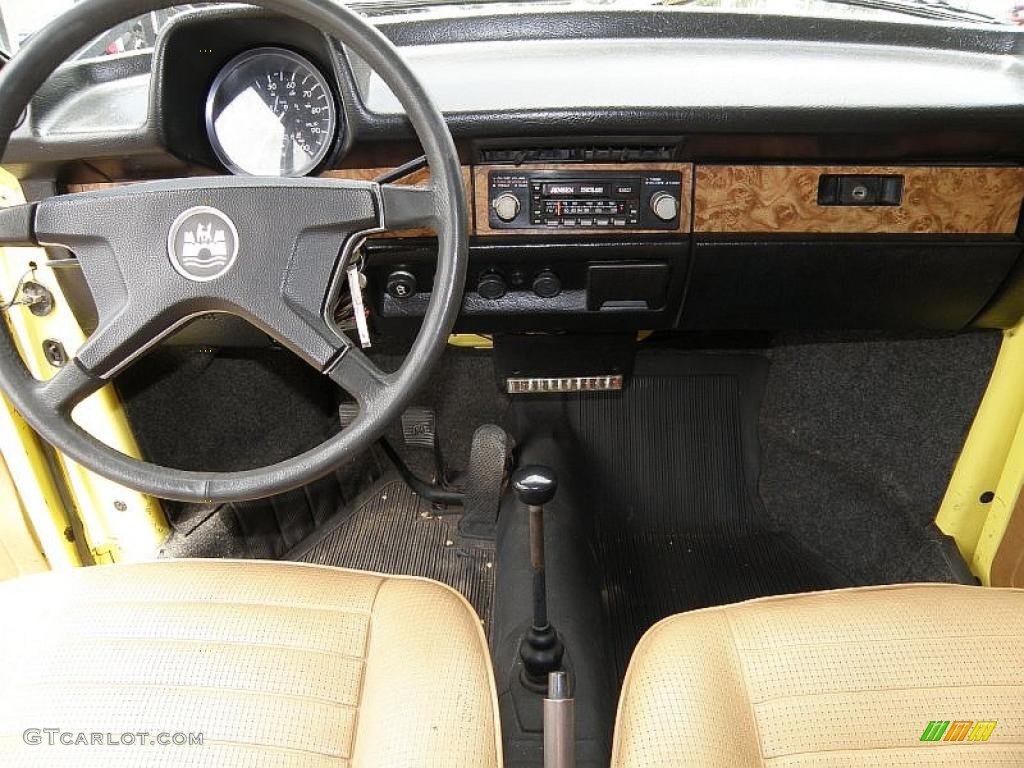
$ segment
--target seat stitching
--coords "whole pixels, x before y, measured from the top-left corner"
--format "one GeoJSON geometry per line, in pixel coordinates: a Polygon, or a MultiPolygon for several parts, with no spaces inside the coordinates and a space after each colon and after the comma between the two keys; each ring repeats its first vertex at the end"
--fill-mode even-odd
{"type": "Polygon", "coordinates": [[[770,648],[755,644],[748,646],[738,646],[741,650],[754,652],[771,653],[782,649],[833,646],[842,646],[856,644],[899,643],[910,642],[984,639],[988,640],[999,639],[1020,640],[1020,634],[972,634],[962,635],[934,635],[906,636],[886,638],[870,638],[841,640],[785,643],[771,646],[770,648]]]}
{"type": "MultiPolygon", "coordinates": [[[[889,753],[901,750],[936,750],[936,745],[932,743],[922,743],[918,744],[895,745],[888,747],[847,747],[831,749],[823,749],[789,752],[772,757],[771,761],[817,754],[829,754],[879,752],[885,752],[889,753]]],[[[953,748],[968,749],[979,752],[983,749],[987,750],[999,747],[1015,747],[1024,746],[1024,741],[1002,741],[990,742],[955,742],[945,743],[939,748],[943,752],[952,751],[953,748]]]]}
{"type": "Polygon", "coordinates": [[[233,746],[253,747],[262,750],[270,750],[284,752],[314,755],[334,760],[341,760],[349,763],[350,758],[343,755],[316,750],[257,742],[252,742],[230,739],[206,739],[204,736],[203,743],[204,747],[210,744],[233,746]]]}
{"type": "Polygon", "coordinates": [[[746,697],[757,744],[759,761],[763,767],[766,761],[762,740],[760,727],[754,707],[752,693],[744,664],[739,652],[739,649],[731,619],[731,615],[727,612],[723,613],[728,631],[736,667],[740,675],[741,681],[746,693],[746,697]]]}
{"type": "Polygon", "coordinates": [[[94,600],[89,600],[88,605],[90,609],[96,606],[119,605],[134,605],[143,607],[151,605],[172,605],[191,606],[204,605],[220,606],[225,605],[250,608],[255,607],[262,607],[288,610],[326,612],[364,616],[369,616],[373,607],[365,609],[350,608],[321,605],[301,605],[260,601],[248,602],[237,600],[197,599],[193,600],[181,599],[152,600],[146,599],[126,599],[120,600],[116,599],[94,600]]]}
{"type": "Polygon", "coordinates": [[[355,754],[359,736],[360,719],[366,686],[366,680],[373,634],[374,614],[379,596],[386,580],[382,577],[376,587],[371,603],[366,632],[363,659],[363,668],[359,683],[359,689],[356,701],[356,709],[353,720],[352,737],[349,746],[349,757],[353,758],[355,754]]]}
{"type": "Polygon", "coordinates": [[[115,641],[131,642],[132,643],[177,644],[181,645],[194,644],[234,647],[248,647],[262,649],[271,649],[321,655],[358,661],[362,661],[364,657],[330,650],[301,646],[273,643],[229,640],[209,640],[201,637],[193,638],[116,636],[89,635],[77,635],[74,643],[93,642],[108,645],[115,641]]]}
{"type": "Polygon", "coordinates": [[[118,679],[100,680],[61,680],[63,688],[103,687],[120,690],[129,687],[147,689],[166,689],[176,692],[196,691],[194,692],[254,695],[280,698],[298,701],[308,701],[325,704],[338,708],[356,710],[356,705],[346,704],[338,700],[325,697],[276,691],[262,688],[244,688],[233,686],[214,686],[174,683],[146,682],[118,679]]]}
{"type": "Polygon", "coordinates": [[[910,686],[897,686],[873,688],[843,689],[833,689],[822,691],[775,696],[757,700],[753,703],[759,704],[767,704],[790,699],[811,698],[819,696],[831,696],[847,694],[878,693],[909,691],[935,691],[945,689],[956,690],[980,688],[1009,688],[1018,691],[1021,687],[1021,683],[965,683],[960,685],[910,686]]]}

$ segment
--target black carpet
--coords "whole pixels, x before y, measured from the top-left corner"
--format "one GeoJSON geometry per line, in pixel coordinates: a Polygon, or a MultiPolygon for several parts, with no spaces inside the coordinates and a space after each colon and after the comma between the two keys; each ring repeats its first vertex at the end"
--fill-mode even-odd
{"type": "Polygon", "coordinates": [[[948,556],[958,557],[941,539],[932,523],[992,370],[1001,335],[996,332],[900,339],[883,337],[783,336],[774,345],[759,430],[763,447],[760,492],[772,520],[847,573],[856,584],[877,584],[909,581],[953,581],[948,556]]]}
{"type": "MultiPolygon", "coordinates": [[[[164,345],[119,376],[117,385],[145,459],[171,467],[205,471],[235,471],[272,464],[314,447],[339,429],[335,385],[291,353],[278,348],[216,349],[164,345]]],[[[197,557],[278,558],[315,530],[347,500],[356,498],[363,478],[374,470],[371,459],[364,458],[296,491],[265,499],[231,504],[193,504],[164,501],[164,508],[174,532],[160,554],[165,557],[197,557]]]]}
{"type": "Polygon", "coordinates": [[[285,559],[385,573],[425,577],[443,582],[461,592],[475,608],[488,631],[491,623],[495,576],[493,547],[461,547],[457,533],[458,515],[435,516],[430,513],[431,507],[414,494],[400,479],[387,476],[300,546],[286,555],[285,559]]]}
{"type": "Polygon", "coordinates": [[[592,489],[588,502],[594,516],[594,534],[614,662],[620,678],[637,639],[656,621],[674,613],[767,595],[841,587],[846,578],[800,544],[784,530],[772,524],[757,493],[759,469],[757,419],[767,372],[767,360],[762,356],[665,354],[640,357],[631,387],[618,395],[586,395],[570,399],[569,416],[579,440],[580,466],[586,468],[592,489]]]}

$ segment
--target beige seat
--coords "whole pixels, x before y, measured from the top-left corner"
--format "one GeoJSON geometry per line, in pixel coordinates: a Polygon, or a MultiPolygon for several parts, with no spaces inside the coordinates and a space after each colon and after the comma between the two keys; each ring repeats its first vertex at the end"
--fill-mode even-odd
{"type": "Polygon", "coordinates": [[[463,598],[445,586],[425,580],[384,576],[304,564],[191,560],[99,567],[22,578],[0,585],[0,766],[73,766],[77,768],[130,766],[369,767],[497,768],[501,763],[495,688],[485,640],[478,618],[463,598]],[[129,732],[148,732],[147,741],[165,733],[202,733],[202,745],[61,745],[60,740],[80,741],[79,733],[111,734],[119,742],[129,732]],[[40,734],[26,729],[56,728],[72,736],[40,734]]]}
{"type": "Polygon", "coordinates": [[[867,766],[1024,766],[1024,590],[1002,590],[944,585],[921,585],[849,590],[765,599],[670,617],[653,627],[638,645],[629,667],[619,707],[613,751],[613,768],[713,767],[860,768],[867,766]],[[939,734],[939,741],[921,741],[933,720],[932,735],[939,734]]]}

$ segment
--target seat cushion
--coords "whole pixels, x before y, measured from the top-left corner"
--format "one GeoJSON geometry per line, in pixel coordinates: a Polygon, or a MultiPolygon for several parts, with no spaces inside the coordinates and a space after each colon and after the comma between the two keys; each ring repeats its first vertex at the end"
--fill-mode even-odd
{"type": "Polygon", "coordinates": [[[619,707],[613,750],[613,768],[693,767],[854,768],[873,766],[1024,766],[1024,591],[941,585],[905,585],[779,597],[697,611],[668,618],[651,628],[636,648],[626,676],[619,707]],[[921,740],[927,732],[938,740],[921,740]]]}
{"type": "Polygon", "coordinates": [[[344,767],[495,767],[501,764],[495,685],[480,621],[460,594],[436,582],[295,563],[182,560],[89,568],[22,578],[0,585],[0,765],[95,766],[344,767]],[[202,745],[148,745],[162,733],[202,734],[202,745]],[[82,741],[78,734],[113,734],[98,745],[61,745],[61,740],[82,741]],[[125,745],[122,734],[147,732],[142,744],[125,745]],[[25,730],[55,728],[72,735],[37,735],[25,730]]]}

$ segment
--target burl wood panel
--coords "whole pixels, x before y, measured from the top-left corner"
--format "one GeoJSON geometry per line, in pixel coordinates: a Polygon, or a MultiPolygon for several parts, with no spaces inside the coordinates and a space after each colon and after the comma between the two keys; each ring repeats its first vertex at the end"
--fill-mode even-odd
{"type": "Polygon", "coordinates": [[[1016,229],[1024,193],[1024,168],[995,167],[740,166],[705,166],[696,168],[694,231],[712,233],[851,233],[924,234],[1013,234],[1016,229]],[[816,203],[819,179],[822,174],[893,174],[905,177],[901,206],[821,206],[816,203]]]}
{"type": "MultiPolygon", "coordinates": [[[[338,169],[325,172],[320,176],[327,178],[362,180],[372,180],[393,169],[387,168],[361,168],[359,169],[338,169]]],[[[68,184],[66,191],[70,193],[92,191],[122,186],[139,182],[127,181],[68,184]]],[[[470,168],[465,165],[462,169],[462,175],[470,216],[469,228],[472,232],[472,178],[470,168]]],[[[429,169],[425,168],[400,179],[397,183],[411,185],[425,184],[430,178],[429,169]]],[[[431,236],[435,233],[427,228],[411,230],[388,232],[376,236],[383,237],[406,237],[431,236]]]]}
{"type": "MultiPolygon", "coordinates": [[[[691,221],[691,193],[693,168],[692,164],[666,163],[640,163],[634,164],[532,164],[528,166],[500,165],[474,166],[475,205],[476,235],[496,235],[537,234],[548,230],[541,228],[524,229],[492,228],[489,224],[488,175],[492,171],[600,171],[615,172],[678,171],[681,177],[680,225],[676,231],[689,233],[691,221]]],[[[599,228],[595,229],[572,229],[573,233],[598,233],[606,235],[617,233],[648,233],[671,234],[672,230],[629,230],[599,228]]]]}

